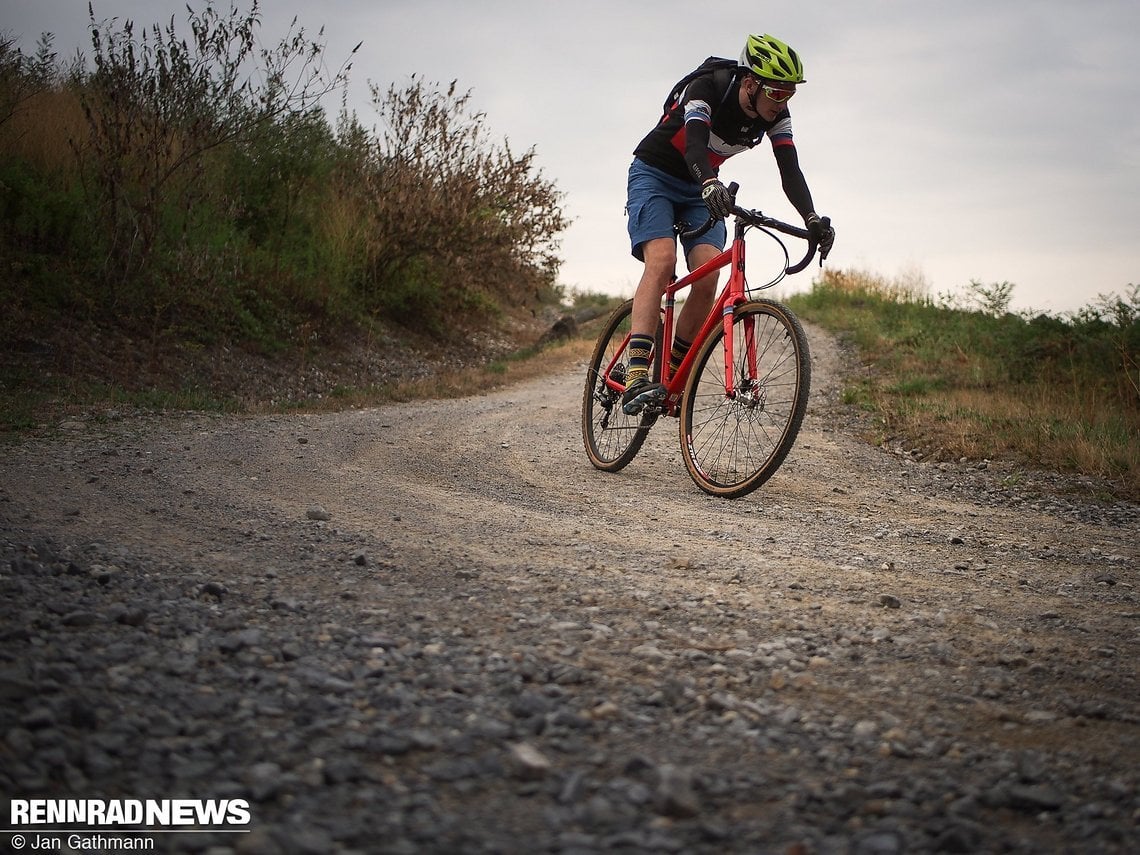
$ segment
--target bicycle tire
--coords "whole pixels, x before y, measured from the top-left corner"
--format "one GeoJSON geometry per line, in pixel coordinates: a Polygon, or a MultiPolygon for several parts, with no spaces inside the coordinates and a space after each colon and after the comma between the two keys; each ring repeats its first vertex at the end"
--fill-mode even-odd
{"type": "Polygon", "coordinates": [[[734,311],[732,325],[735,398],[726,396],[722,326],[702,344],[681,400],[680,431],[682,455],[691,478],[706,493],[728,499],[746,495],[767,481],[782,464],[795,441],[807,407],[811,373],[808,343],[800,322],[789,309],[771,300],[756,300],[739,305],[734,311]],[[750,336],[756,347],[756,377],[750,377],[746,346],[750,336]]]}
{"type": "MultiPolygon", "coordinates": [[[[621,392],[606,385],[601,375],[611,363],[624,349],[630,329],[633,301],[629,299],[615,309],[608,319],[598,338],[587,369],[582,408],[582,434],[587,456],[594,467],[603,471],[616,472],[628,465],[640,450],[651,427],[657,418],[657,414],[625,415],[621,408],[621,392]]],[[[622,366],[626,364],[624,357],[617,364],[622,366]]]]}

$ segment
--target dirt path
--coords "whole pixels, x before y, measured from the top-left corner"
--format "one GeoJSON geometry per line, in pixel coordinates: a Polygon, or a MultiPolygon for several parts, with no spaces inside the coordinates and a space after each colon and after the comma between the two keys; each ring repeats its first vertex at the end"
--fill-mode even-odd
{"type": "MultiPolygon", "coordinates": [[[[45,645],[106,645],[95,633],[123,628],[105,592],[51,590],[52,579],[107,573],[132,580],[131,597],[169,604],[172,589],[218,584],[254,625],[266,608],[296,612],[292,634],[302,646],[315,625],[365,628],[419,650],[409,681],[443,667],[469,705],[462,720],[499,721],[507,732],[476,737],[500,748],[506,763],[476,787],[426,773],[416,753],[380,757],[392,791],[430,793],[434,819],[422,848],[523,851],[522,837],[554,848],[607,849],[623,833],[632,847],[719,851],[988,851],[993,849],[1127,851],[1138,843],[1138,685],[1137,507],[1097,505],[1056,493],[1060,479],[969,463],[938,467],[869,446],[855,436],[837,399],[841,357],[833,340],[811,328],[815,385],[805,428],[782,470],[754,495],[731,503],[706,497],[686,477],[673,420],[660,421],[637,460],[618,475],[593,471],[582,450],[578,424],[582,368],[487,395],[322,415],[138,420],[72,428],[62,439],[9,448],[0,467],[0,540],[9,556],[6,666],[31,681],[45,645]],[[561,721],[548,709],[538,727],[509,705],[528,687],[577,718],[561,721]],[[71,643],[52,634],[78,608],[96,617],[66,624],[71,643]],[[530,768],[514,748],[524,742],[544,759],[530,768]],[[515,678],[509,692],[490,677],[500,665],[515,678]],[[512,809],[521,788],[532,801],[525,815],[512,809]],[[638,803],[639,765],[653,772],[638,803]],[[64,601],[37,619],[44,595],[64,601]],[[671,773],[684,771],[678,796],[671,773]]],[[[350,807],[306,791],[284,806],[275,790],[257,809],[264,844],[289,814],[313,825],[350,807]]],[[[32,749],[6,780],[9,789],[68,790],[32,749]]],[[[386,833],[416,849],[411,802],[386,833]]],[[[164,637],[163,606],[147,606],[152,643],[164,637]]],[[[141,774],[124,760],[112,775],[137,787],[141,774]]],[[[441,734],[426,754],[465,755],[441,734]]],[[[99,773],[75,764],[89,790],[105,784],[99,773]]],[[[187,631],[207,632],[220,618],[204,612],[187,631]]],[[[371,849],[326,827],[334,846],[371,849]]],[[[289,665],[267,643],[266,668],[289,665]]],[[[396,725],[379,713],[366,720],[385,733],[396,725]]],[[[7,727],[38,733],[18,716],[7,727]]]]}

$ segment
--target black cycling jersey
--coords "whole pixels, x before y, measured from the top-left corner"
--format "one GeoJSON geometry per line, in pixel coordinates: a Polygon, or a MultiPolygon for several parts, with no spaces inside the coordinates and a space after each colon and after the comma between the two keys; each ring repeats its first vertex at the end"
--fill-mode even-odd
{"type": "Polygon", "coordinates": [[[786,107],[770,122],[760,117],[749,117],[739,105],[739,89],[743,76],[739,71],[730,69],[701,75],[690,82],[677,102],[635,148],[634,155],[648,164],[678,178],[701,183],[718,175],[720,166],[727,158],[754,147],[766,136],[771,140],[785,192],[800,214],[805,216],[813,210],[811,196],[799,167],[793,139],[790,113],[786,107]]]}

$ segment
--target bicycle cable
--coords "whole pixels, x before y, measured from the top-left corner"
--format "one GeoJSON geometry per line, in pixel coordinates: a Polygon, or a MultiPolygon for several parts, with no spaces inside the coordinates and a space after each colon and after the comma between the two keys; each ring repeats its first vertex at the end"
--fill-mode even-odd
{"type": "Polygon", "coordinates": [[[762,291],[774,287],[787,276],[787,269],[790,264],[790,258],[786,244],[772,231],[757,225],[750,224],[749,228],[761,232],[771,238],[780,248],[784,257],[784,261],[775,277],[763,285],[754,286],[745,280],[745,292],[750,298],[753,291],[762,291]]]}

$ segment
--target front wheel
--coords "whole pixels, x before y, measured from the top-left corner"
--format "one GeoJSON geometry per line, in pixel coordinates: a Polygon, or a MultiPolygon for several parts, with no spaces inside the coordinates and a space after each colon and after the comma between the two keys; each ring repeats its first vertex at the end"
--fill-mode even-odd
{"type": "Polygon", "coordinates": [[[582,434],[587,454],[594,468],[614,473],[625,467],[638,454],[657,415],[628,416],[622,412],[621,397],[625,387],[625,374],[628,362],[627,349],[630,332],[633,300],[628,300],[613,311],[599,336],[588,366],[582,405],[582,434]]]}
{"type": "Polygon", "coordinates": [[[703,343],[686,386],[680,409],[681,447],[686,466],[694,482],[707,493],[724,498],[737,498],[754,490],[774,475],[793,445],[806,411],[810,384],[810,361],[807,339],[797,318],[784,306],[766,299],[740,304],[734,311],[731,329],[731,373],[733,390],[728,392],[724,331],[722,326],[703,343]]]}

